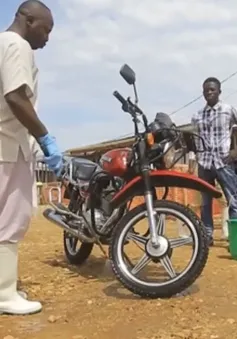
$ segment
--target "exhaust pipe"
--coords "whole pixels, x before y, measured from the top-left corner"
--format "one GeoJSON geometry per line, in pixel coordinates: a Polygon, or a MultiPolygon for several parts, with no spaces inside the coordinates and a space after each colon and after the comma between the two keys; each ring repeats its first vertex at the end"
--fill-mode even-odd
{"type": "Polygon", "coordinates": [[[47,208],[47,209],[43,211],[43,216],[49,221],[60,227],[65,231],[71,235],[77,238],[82,242],[92,243],[96,242],[94,238],[90,238],[86,236],[79,231],[80,230],[77,231],[73,229],[69,226],[62,220],[62,216],[56,213],[57,212],[50,208],[47,208]]]}

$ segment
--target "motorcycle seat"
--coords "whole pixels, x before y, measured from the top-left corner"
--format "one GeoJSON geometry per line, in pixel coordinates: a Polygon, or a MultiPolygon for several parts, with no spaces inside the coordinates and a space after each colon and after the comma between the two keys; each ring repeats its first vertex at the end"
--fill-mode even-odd
{"type": "Polygon", "coordinates": [[[97,164],[87,159],[83,158],[73,158],[71,162],[72,166],[72,176],[73,180],[76,180],[89,181],[94,173],[101,168],[100,167],[98,164],[97,164]]]}

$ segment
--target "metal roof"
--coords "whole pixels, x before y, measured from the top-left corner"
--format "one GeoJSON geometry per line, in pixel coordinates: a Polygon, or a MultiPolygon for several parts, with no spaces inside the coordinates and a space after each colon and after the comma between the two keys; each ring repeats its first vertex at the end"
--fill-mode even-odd
{"type": "MultiPolygon", "coordinates": [[[[105,151],[116,147],[120,148],[121,147],[127,147],[133,144],[134,140],[133,136],[130,137],[118,139],[114,139],[99,143],[80,147],[69,149],[64,152],[65,155],[75,155],[80,156],[91,155],[105,151]]],[[[176,127],[182,130],[189,131],[193,130],[191,124],[185,124],[183,125],[178,126],[176,127]]]]}

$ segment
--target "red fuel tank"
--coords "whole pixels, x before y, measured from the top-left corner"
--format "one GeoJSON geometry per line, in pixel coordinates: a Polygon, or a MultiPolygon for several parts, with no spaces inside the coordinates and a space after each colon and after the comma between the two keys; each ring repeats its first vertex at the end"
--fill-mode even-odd
{"type": "Polygon", "coordinates": [[[120,148],[118,149],[114,149],[109,151],[102,155],[101,159],[100,160],[100,165],[103,169],[109,173],[114,176],[123,177],[127,171],[128,170],[128,166],[132,158],[132,152],[131,148],[120,148]]]}

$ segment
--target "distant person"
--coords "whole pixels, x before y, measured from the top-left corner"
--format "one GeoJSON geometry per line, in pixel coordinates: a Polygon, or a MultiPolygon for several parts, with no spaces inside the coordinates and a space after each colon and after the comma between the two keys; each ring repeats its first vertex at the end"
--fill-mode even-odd
{"type": "MultiPolygon", "coordinates": [[[[203,94],[207,104],[193,116],[192,121],[195,131],[198,134],[203,138],[207,149],[202,153],[198,153],[197,159],[198,165],[198,176],[212,185],[215,185],[215,180],[217,180],[225,195],[229,208],[229,218],[237,218],[237,177],[235,172],[234,163],[236,159],[235,153],[230,152],[232,127],[237,121],[237,111],[230,105],[223,102],[219,99],[221,92],[221,83],[217,78],[211,77],[205,80],[203,84],[203,94]]],[[[212,199],[210,195],[206,193],[202,193],[201,218],[206,228],[208,237],[209,245],[213,246],[213,234],[214,228],[213,224],[212,199]]],[[[193,174],[195,167],[195,159],[190,160],[189,172],[193,174]]],[[[203,149],[201,141],[197,140],[197,149],[203,149]]]]}
{"type": "Polygon", "coordinates": [[[13,22],[7,31],[0,33],[0,176],[1,180],[0,197],[0,313],[13,314],[28,314],[38,312],[43,308],[40,302],[32,302],[25,299],[25,295],[17,290],[18,244],[24,237],[29,225],[32,215],[32,195],[34,179],[34,174],[32,168],[32,156],[29,134],[33,136],[40,146],[45,156],[45,160],[50,169],[59,174],[62,164],[62,155],[58,148],[54,138],[50,135],[47,129],[39,119],[36,112],[38,77],[38,70],[35,63],[33,51],[44,47],[48,41],[49,35],[53,27],[53,19],[51,11],[42,2],[35,0],[30,0],[21,4],[17,11],[13,22]]]}

